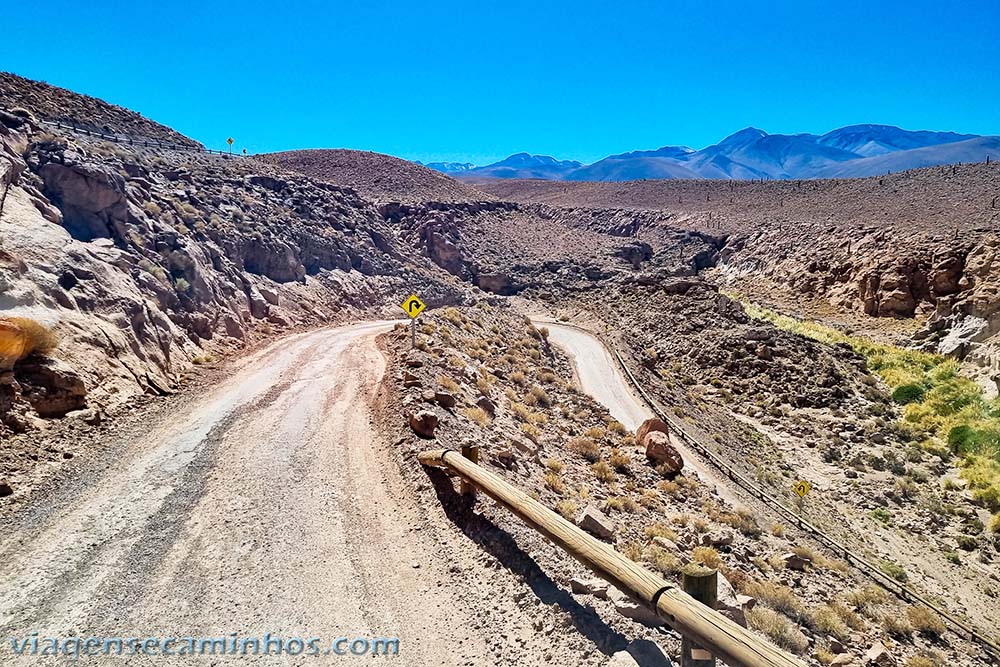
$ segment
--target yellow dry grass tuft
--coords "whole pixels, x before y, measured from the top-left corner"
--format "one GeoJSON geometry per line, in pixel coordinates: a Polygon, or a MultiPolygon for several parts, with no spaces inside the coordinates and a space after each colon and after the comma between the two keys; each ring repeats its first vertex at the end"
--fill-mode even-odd
{"type": "Polygon", "coordinates": [[[20,317],[0,318],[0,363],[5,362],[10,365],[33,354],[47,355],[58,346],[58,337],[47,326],[29,318],[20,317]]]}
{"type": "Polygon", "coordinates": [[[756,607],[746,613],[747,622],[750,627],[765,634],[778,646],[797,654],[802,654],[808,647],[808,638],[786,618],[780,614],[766,607],[756,607]]]}
{"type": "Polygon", "coordinates": [[[600,446],[590,438],[584,437],[576,437],[569,442],[568,447],[571,451],[591,462],[597,462],[600,458],[600,446]]]}
{"type": "Polygon", "coordinates": [[[464,415],[483,428],[489,425],[491,420],[489,414],[484,409],[477,407],[471,407],[463,410],[464,415]]]}

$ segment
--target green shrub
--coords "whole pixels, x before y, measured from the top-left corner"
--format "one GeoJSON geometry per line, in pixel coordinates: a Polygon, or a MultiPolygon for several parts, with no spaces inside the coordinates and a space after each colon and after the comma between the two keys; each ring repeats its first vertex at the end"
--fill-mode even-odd
{"type": "MultiPolygon", "coordinates": [[[[904,406],[900,431],[921,442],[920,448],[946,461],[952,453],[959,457],[957,463],[975,498],[994,511],[1000,510],[1000,399],[987,400],[979,386],[972,379],[961,376],[958,362],[938,355],[886,345],[806,321],[800,321],[751,304],[743,304],[752,317],[769,322],[782,329],[829,344],[846,344],[866,359],[869,369],[887,385],[894,401],[904,406]]],[[[885,467],[898,475],[903,473],[903,465],[886,457],[885,467]]],[[[874,469],[882,469],[882,462],[876,458],[870,463],[874,469]]]]}
{"type": "Polygon", "coordinates": [[[880,563],[879,568],[885,575],[899,582],[904,583],[908,581],[908,576],[904,568],[895,562],[885,560],[880,563]]]}
{"type": "Polygon", "coordinates": [[[884,508],[876,508],[870,512],[870,516],[880,522],[886,525],[892,525],[892,515],[890,511],[884,508]]]}
{"type": "Polygon", "coordinates": [[[897,403],[904,405],[917,402],[922,401],[925,395],[925,391],[923,387],[917,384],[910,384],[899,385],[892,393],[892,399],[897,403]]]}

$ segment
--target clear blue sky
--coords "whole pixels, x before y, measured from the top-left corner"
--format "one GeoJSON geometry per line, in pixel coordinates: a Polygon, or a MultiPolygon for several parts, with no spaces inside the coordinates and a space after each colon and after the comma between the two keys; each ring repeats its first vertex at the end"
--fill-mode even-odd
{"type": "Polygon", "coordinates": [[[819,132],[862,121],[985,134],[1000,134],[1000,4],[997,0],[877,2],[650,2],[570,0],[562,2],[388,1],[328,2],[89,2],[53,0],[6,5],[0,68],[90,94],[139,111],[215,148],[230,135],[253,152],[313,147],[345,147],[385,152],[411,159],[489,162],[520,150],[591,162],[610,153],[680,143],[700,148],[750,124],[770,132],[819,132]]]}

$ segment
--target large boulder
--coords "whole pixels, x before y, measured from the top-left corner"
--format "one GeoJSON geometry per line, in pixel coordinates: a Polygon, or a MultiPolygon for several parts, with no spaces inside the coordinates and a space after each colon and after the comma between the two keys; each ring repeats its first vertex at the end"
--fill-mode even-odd
{"type": "Polygon", "coordinates": [[[649,433],[654,432],[661,432],[665,434],[669,434],[669,426],[663,420],[654,417],[646,420],[642,423],[636,432],[636,443],[641,446],[645,446],[644,440],[649,433]]]}
{"type": "Polygon", "coordinates": [[[56,359],[31,357],[17,367],[17,377],[22,389],[23,397],[27,400],[38,415],[43,418],[64,417],[67,413],[86,407],[87,391],[83,380],[77,372],[66,363],[56,359]]]}
{"type": "Polygon", "coordinates": [[[445,391],[438,391],[434,393],[434,399],[437,404],[444,408],[451,408],[455,407],[457,403],[457,399],[452,393],[445,391]]]}
{"type": "Polygon", "coordinates": [[[645,452],[648,459],[658,466],[665,466],[668,473],[678,473],[684,468],[684,461],[680,454],[670,442],[669,436],[665,433],[659,431],[655,431],[648,434],[645,439],[645,452]]]}
{"type": "Polygon", "coordinates": [[[49,162],[41,166],[38,172],[44,183],[44,194],[62,211],[62,224],[73,237],[79,240],[88,241],[99,238],[125,238],[125,224],[130,218],[125,190],[125,182],[121,175],[107,166],[88,162],[77,162],[67,155],[65,163],[49,162]]]}
{"type": "Polygon", "coordinates": [[[410,415],[408,420],[410,428],[419,436],[425,438],[433,438],[439,419],[435,413],[427,410],[421,410],[410,415]]]}
{"type": "Polygon", "coordinates": [[[480,273],[474,277],[474,284],[484,291],[502,295],[513,295],[516,291],[513,286],[511,277],[503,273],[480,273]]]}

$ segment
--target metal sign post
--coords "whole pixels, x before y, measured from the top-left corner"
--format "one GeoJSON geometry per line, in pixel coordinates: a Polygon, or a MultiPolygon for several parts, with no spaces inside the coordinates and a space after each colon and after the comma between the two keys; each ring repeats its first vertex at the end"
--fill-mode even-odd
{"type": "Polygon", "coordinates": [[[401,307],[411,319],[411,348],[416,348],[416,321],[418,316],[427,306],[415,295],[410,295],[401,305],[401,307]]]}

